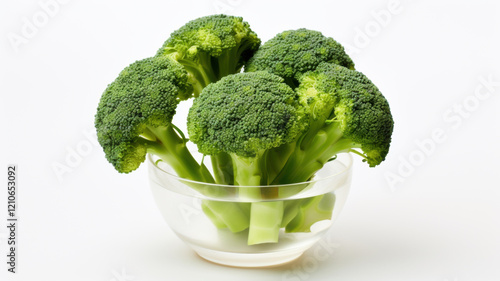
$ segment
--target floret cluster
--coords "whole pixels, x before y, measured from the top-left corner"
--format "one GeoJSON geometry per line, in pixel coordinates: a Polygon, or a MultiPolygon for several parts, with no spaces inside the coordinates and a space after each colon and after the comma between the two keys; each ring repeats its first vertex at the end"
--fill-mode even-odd
{"type": "MultiPolygon", "coordinates": [[[[125,68],[105,90],[98,106],[95,122],[99,141],[109,162],[121,173],[128,173],[137,169],[144,161],[148,153],[156,155],[170,166],[180,177],[201,182],[246,186],[282,185],[309,181],[328,161],[334,161],[338,153],[355,153],[372,167],[379,165],[385,158],[389,151],[393,126],[393,120],[388,103],[377,87],[363,74],[355,69],[353,62],[340,43],[318,31],[305,29],[289,30],[280,33],[263,44],[256,34],[241,17],[214,15],[192,20],[174,32],[154,56],[137,61],[125,68]],[[179,102],[191,98],[195,99],[187,117],[187,135],[171,122],[179,102]],[[186,145],[191,140],[210,161],[197,162],[186,145]]],[[[334,195],[328,194],[297,200],[278,200],[280,195],[253,188],[238,194],[243,198],[269,200],[255,203],[238,203],[204,200],[202,208],[217,228],[226,228],[233,232],[248,230],[248,244],[277,243],[280,229],[290,232],[308,232],[313,223],[330,217],[335,201],[334,195]]]]}

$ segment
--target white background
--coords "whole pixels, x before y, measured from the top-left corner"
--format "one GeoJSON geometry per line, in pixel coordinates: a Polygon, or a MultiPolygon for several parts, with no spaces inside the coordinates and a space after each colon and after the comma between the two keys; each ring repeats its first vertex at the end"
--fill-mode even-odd
{"type": "MultiPolygon", "coordinates": [[[[2,0],[0,6],[0,123],[2,130],[0,141],[1,177],[6,177],[7,164],[18,164],[19,187],[18,274],[8,274],[4,262],[0,267],[0,280],[32,281],[43,280],[142,281],[169,280],[392,280],[465,281],[500,280],[500,129],[500,39],[500,4],[495,1],[368,0],[362,1],[256,1],[244,0],[174,1],[60,1],[50,7],[49,0],[25,1],[2,0]],[[357,158],[350,197],[340,217],[325,239],[323,248],[314,247],[297,261],[284,267],[252,270],[223,267],[202,261],[176,237],[164,222],[155,206],[148,186],[146,165],[130,175],[119,174],[106,162],[101,148],[93,144],[93,118],[101,93],[125,66],[138,59],[152,56],[173,31],[191,19],[220,12],[242,16],[264,42],[283,30],[303,27],[318,30],[345,45],[359,70],[366,74],[380,89],[389,101],[396,122],[391,151],[386,162],[372,170],[357,158]],[[58,176],[53,165],[65,165],[69,170],[58,176]],[[490,88],[484,86],[484,80],[490,80],[490,88]]],[[[5,260],[7,229],[0,223],[0,262],[5,260]]],[[[0,193],[0,216],[6,224],[6,187],[0,193]]]]}

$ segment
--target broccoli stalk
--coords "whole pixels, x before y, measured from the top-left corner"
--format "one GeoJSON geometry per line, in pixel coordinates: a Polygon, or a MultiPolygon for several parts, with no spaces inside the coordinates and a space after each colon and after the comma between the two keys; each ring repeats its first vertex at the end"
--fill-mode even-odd
{"type": "Polygon", "coordinates": [[[138,141],[147,147],[148,153],[154,154],[160,157],[160,159],[168,163],[172,167],[179,177],[202,182],[211,183],[215,182],[211,174],[204,164],[199,164],[194,158],[186,146],[187,139],[180,137],[172,125],[171,126],[151,127],[147,127],[146,130],[148,137],[155,136],[154,140],[142,138],[138,141]]]}
{"type": "MultiPolygon", "coordinates": [[[[343,139],[343,134],[337,122],[333,122],[329,124],[325,124],[323,128],[315,131],[315,135],[305,146],[304,141],[299,140],[295,145],[295,149],[289,157],[277,176],[273,179],[272,184],[280,184],[304,182],[310,180],[318,170],[322,168],[330,159],[339,153],[345,152],[349,152],[358,146],[348,139],[343,139]]],[[[307,135],[311,134],[314,131],[307,131],[307,135]]]]}
{"type": "MultiPolygon", "coordinates": [[[[277,200],[278,201],[256,202],[251,203],[249,227],[248,240],[249,245],[278,242],[280,228],[282,220],[284,208],[283,201],[277,200]]],[[[267,150],[261,150],[253,157],[247,157],[239,156],[233,153],[230,154],[234,168],[234,183],[240,186],[239,191],[240,198],[247,198],[250,200],[256,199],[258,200],[265,199],[261,187],[263,183],[267,182],[266,177],[266,159],[265,155],[267,150]]]]}
{"type": "Polygon", "coordinates": [[[231,157],[228,153],[223,152],[219,152],[210,156],[212,166],[215,179],[218,184],[229,185],[234,185],[234,170],[231,157]]]}
{"type": "Polygon", "coordinates": [[[284,225],[287,233],[294,232],[311,232],[311,226],[318,221],[331,219],[332,214],[336,196],[332,193],[328,193],[323,195],[307,198],[299,200],[294,200],[296,205],[296,209],[294,213],[295,214],[291,220],[284,225]]]}

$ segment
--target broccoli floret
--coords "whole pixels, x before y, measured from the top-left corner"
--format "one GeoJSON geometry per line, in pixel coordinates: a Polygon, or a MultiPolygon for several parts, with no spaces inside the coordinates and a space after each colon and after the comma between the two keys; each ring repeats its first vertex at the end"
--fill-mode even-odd
{"type": "Polygon", "coordinates": [[[176,60],[185,66],[186,70],[192,75],[190,79],[194,86],[195,96],[197,96],[205,86],[222,78],[227,75],[240,72],[242,67],[259,47],[261,42],[257,36],[250,28],[248,23],[243,21],[241,17],[222,15],[211,15],[193,20],[171,34],[171,36],[157,52],[157,56],[168,56],[176,60]]]}
{"type": "Polygon", "coordinates": [[[191,140],[197,144],[200,152],[210,155],[219,152],[225,152],[242,157],[254,157],[263,151],[291,141],[299,131],[297,109],[298,105],[295,92],[283,82],[283,78],[264,72],[253,72],[226,76],[221,81],[208,85],[193,103],[188,116],[188,131],[191,140]]]}
{"type": "MultiPolygon", "coordinates": [[[[156,155],[169,164],[181,178],[209,183],[215,183],[212,175],[203,163],[199,164],[194,158],[186,146],[187,140],[179,129],[171,123],[179,102],[192,96],[192,88],[188,80],[188,74],[180,64],[167,57],[153,57],[135,62],[123,70],[115,81],[110,84],[102,95],[95,118],[98,140],[103,148],[107,158],[119,172],[128,173],[138,168],[145,159],[147,152],[156,155]]],[[[211,218],[215,225],[225,225],[235,232],[241,231],[248,227],[248,216],[241,208],[245,206],[234,203],[203,200],[202,207],[206,214],[211,218]]],[[[204,193],[203,185],[191,185],[195,189],[204,193]]]]}
{"type": "Polygon", "coordinates": [[[300,182],[310,179],[326,162],[337,154],[343,152],[352,152],[362,156],[371,168],[384,161],[389,149],[393,127],[393,121],[389,106],[386,100],[375,85],[364,75],[360,72],[337,65],[322,62],[315,71],[307,72],[299,78],[300,85],[296,90],[299,96],[300,103],[309,117],[308,128],[295,144],[295,148],[286,165],[275,179],[273,183],[281,183],[300,182]]]}
{"type": "MultiPolygon", "coordinates": [[[[190,140],[197,144],[200,152],[210,155],[219,155],[223,153],[230,156],[233,168],[234,184],[251,187],[243,187],[239,189],[240,196],[244,198],[259,199],[265,197],[257,186],[268,184],[266,169],[268,160],[267,151],[293,141],[300,132],[304,129],[296,93],[284,83],[282,78],[266,72],[237,73],[224,77],[218,82],[208,85],[193,103],[188,115],[188,129],[190,140]]],[[[277,242],[283,213],[283,201],[251,203],[248,241],[249,245],[270,242],[277,242]]]]}
{"type": "Polygon", "coordinates": [[[175,113],[179,101],[189,98],[192,92],[192,88],[188,82],[188,75],[180,64],[167,58],[147,58],[133,63],[124,69],[115,80],[105,90],[100,101],[95,118],[98,140],[102,147],[108,160],[119,172],[128,173],[138,168],[145,158],[147,152],[154,152],[160,154],[172,149],[167,146],[168,142],[182,142],[182,138],[175,137],[167,142],[167,138],[172,135],[177,135],[171,125],[172,118],[175,113]]]}
{"type": "Polygon", "coordinates": [[[297,77],[308,71],[313,71],[322,62],[328,62],[354,69],[354,63],[345,52],[343,46],[330,37],[326,37],[320,32],[301,28],[301,29],[285,31],[278,34],[273,38],[264,43],[249,61],[245,68],[245,72],[262,71],[266,71],[280,76],[284,78],[287,84],[294,88],[298,85],[297,77]]]}

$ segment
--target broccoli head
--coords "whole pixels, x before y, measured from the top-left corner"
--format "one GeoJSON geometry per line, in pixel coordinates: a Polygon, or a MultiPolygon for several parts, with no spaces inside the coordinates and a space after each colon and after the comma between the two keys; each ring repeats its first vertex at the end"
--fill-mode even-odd
{"type": "Polygon", "coordinates": [[[192,76],[192,81],[194,81],[195,97],[201,92],[202,88],[210,83],[215,82],[227,75],[240,72],[242,67],[259,47],[261,42],[257,36],[250,28],[248,23],[243,21],[241,17],[222,15],[213,15],[202,17],[191,21],[172,33],[170,37],[158,51],[156,56],[168,56],[180,62],[192,76]]]}
{"type": "Polygon", "coordinates": [[[320,32],[301,28],[301,29],[285,31],[278,34],[273,38],[264,43],[249,61],[245,68],[246,72],[261,71],[267,71],[285,78],[286,83],[295,88],[298,84],[297,83],[298,76],[305,72],[315,70],[318,65],[322,62],[328,62],[354,69],[354,63],[345,52],[343,46],[331,38],[325,36],[320,32]]]}
{"type": "Polygon", "coordinates": [[[124,69],[115,80],[106,89],[101,98],[95,118],[95,123],[99,142],[103,148],[108,160],[119,172],[128,173],[138,168],[145,158],[149,142],[155,139],[150,129],[169,126],[179,101],[190,97],[192,89],[187,80],[187,74],[183,69],[181,65],[166,58],[147,58],[133,63],[124,69]]]}
{"type": "Polygon", "coordinates": [[[283,82],[282,78],[266,72],[254,72],[252,73],[242,73],[226,76],[218,82],[208,85],[193,103],[188,116],[188,129],[190,140],[197,144],[200,152],[211,155],[220,152],[225,152],[244,157],[255,157],[260,151],[269,149],[292,141],[300,131],[300,119],[297,109],[298,105],[295,92],[283,82]]]}
{"type": "Polygon", "coordinates": [[[384,161],[389,150],[393,126],[393,121],[388,102],[375,85],[363,74],[357,71],[333,64],[321,63],[315,71],[307,73],[300,78],[301,84],[297,90],[299,94],[311,109],[311,116],[317,120],[316,113],[321,112],[320,120],[328,115],[332,124],[338,126],[342,132],[343,138],[352,141],[353,148],[358,147],[362,149],[365,159],[372,168],[384,161]],[[312,91],[316,93],[316,97],[311,96],[312,91]]]}
{"type": "Polygon", "coordinates": [[[389,106],[386,100],[375,85],[364,75],[360,72],[337,65],[328,63],[321,63],[315,71],[307,72],[298,78],[300,84],[296,89],[307,123],[307,128],[298,139],[286,163],[272,183],[278,184],[308,181],[325,163],[334,158],[336,154],[344,152],[352,152],[361,156],[372,167],[379,165],[385,158],[389,150],[393,126],[393,121],[389,106]]]}

